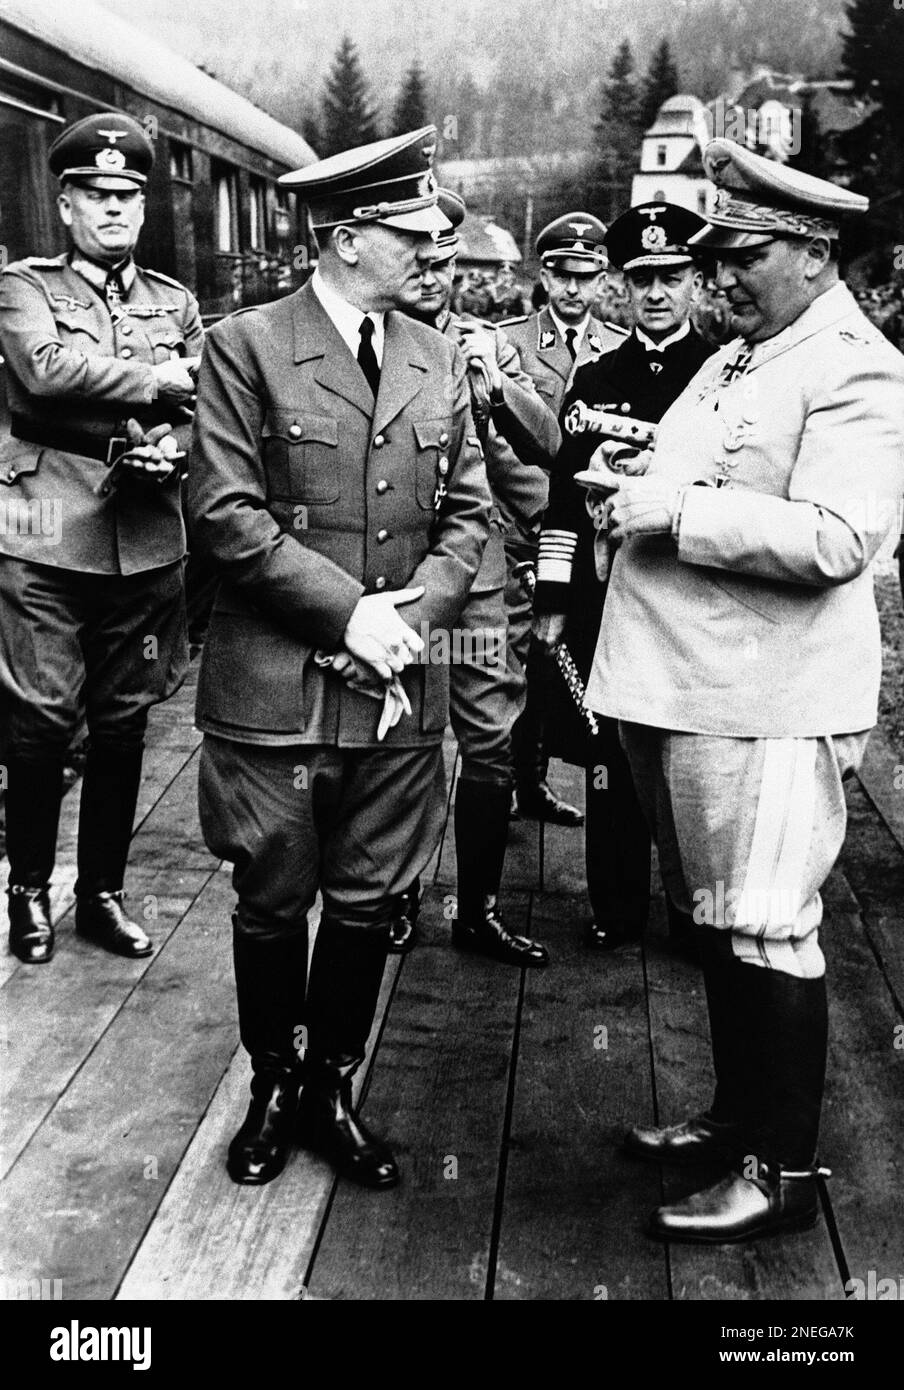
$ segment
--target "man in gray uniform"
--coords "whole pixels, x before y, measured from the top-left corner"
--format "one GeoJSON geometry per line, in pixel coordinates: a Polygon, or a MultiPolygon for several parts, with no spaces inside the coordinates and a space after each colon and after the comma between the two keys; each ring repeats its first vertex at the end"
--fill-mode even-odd
{"type": "Polygon", "coordinates": [[[302,290],[276,303],[239,312],[210,330],[202,365],[188,493],[195,544],[222,576],[200,667],[197,720],[205,734],[198,785],[202,828],[210,850],[235,865],[234,956],[241,1037],[253,1068],[251,1107],[229,1150],[228,1171],[236,1183],[264,1184],[281,1172],[292,1138],[302,1083],[298,1136],[354,1181],[376,1188],[399,1181],[394,1156],[351,1111],[351,1079],[365,1057],[398,899],[424,868],[437,839],[444,809],[442,739],[448,715],[449,670],[431,637],[453,630],[477,570],[489,530],[490,495],[471,420],[465,360],[455,344],[395,309],[416,307],[442,218],[431,168],[437,131],[427,128],[332,157],[284,178],[310,208],[320,250],[319,266],[302,290]],[[307,916],[320,889],[323,905],[307,983],[307,916]]]}
{"type": "Polygon", "coordinates": [[[22,962],[49,962],[55,945],[47,892],[54,864],[65,756],[84,706],[90,742],[82,786],[79,828],[76,931],[107,949],[132,958],[153,950],[145,932],[123,911],[123,879],[139,787],[148,708],[177,689],[187,665],[182,565],[185,550],[176,449],[185,445],[202,331],[197,304],[190,292],[169,277],[137,267],[132,256],[144,218],[144,189],[155,153],[139,124],[122,113],[108,112],[81,120],[61,134],[50,150],[50,170],[60,180],[59,211],[73,242],[67,255],[12,263],[0,277],[0,344],[5,360],[12,435],[0,445],[0,692],[6,716],[10,946],[22,962]]]}
{"type": "MultiPolygon", "coordinates": [[[[487,475],[494,501],[490,538],[459,625],[461,651],[453,650],[450,699],[451,722],[461,752],[461,768],[456,790],[455,819],[458,889],[453,942],[460,947],[515,965],[545,966],[549,955],[542,945],[508,931],[498,911],[497,900],[507,844],[512,787],[511,728],[524,703],[526,676],[509,634],[505,595],[507,575],[503,536],[512,525],[532,527],[542,515],[548,496],[547,471],[561,441],[556,420],[519,366],[517,354],[500,329],[450,312],[456,253],[466,205],[454,193],[440,189],[439,206],[451,227],[437,236],[437,245],[415,314],[461,347],[467,360],[472,411],[485,456],[487,475]]],[[[417,886],[409,894],[407,910],[393,925],[393,950],[403,951],[412,941],[417,900],[417,886]]]]}

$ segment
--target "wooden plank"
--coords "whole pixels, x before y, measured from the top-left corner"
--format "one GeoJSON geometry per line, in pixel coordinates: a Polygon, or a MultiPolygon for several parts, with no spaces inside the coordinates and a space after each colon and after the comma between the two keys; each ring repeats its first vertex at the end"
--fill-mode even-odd
{"type": "Polygon", "coordinates": [[[479,1300],[485,1297],[511,1049],[516,1022],[521,971],[460,953],[451,947],[438,893],[432,890],[425,905],[421,946],[406,957],[367,1096],[366,1117],[376,1132],[391,1140],[403,1171],[403,1183],[389,1192],[371,1193],[340,1183],[315,1261],[309,1288],[313,1297],[333,1299],[406,1300],[440,1299],[479,1300]]]}
{"type": "MultiPolygon", "coordinates": [[[[225,1169],[226,1149],[247,1108],[250,1067],[244,1051],[239,1047],[156,1214],[143,1237],[115,1296],[120,1300],[290,1300],[307,1296],[306,1273],[337,1178],[327,1163],[301,1150],[294,1152],[280,1178],[260,1188],[242,1187],[230,1181],[225,1169]]],[[[367,1054],[372,1059],[385,1013],[402,960],[397,956],[388,959],[375,1021],[367,1054]]],[[[365,1070],[354,1078],[353,1091],[357,1102],[366,1081],[365,1070]]]]}
{"type": "MultiPolygon", "coordinates": [[[[719,1301],[835,1299],[843,1296],[827,1225],[821,1220],[813,1231],[743,1245],[697,1246],[675,1243],[668,1245],[673,1296],[676,1300],[719,1301]]],[[[704,1110],[711,1101],[714,1085],[708,1020],[702,976],[698,968],[674,957],[664,949],[665,905],[662,896],[655,897],[652,912],[652,940],[647,951],[647,973],[659,1123],[670,1124],[704,1110]]],[[[663,1167],[663,1201],[671,1203],[718,1180],[723,1169],[703,1166],[690,1171],[663,1167]]]]}
{"type": "Polygon", "coordinates": [[[858,777],[868,797],[879,813],[900,849],[904,850],[904,763],[879,727],[872,731],[858,777]]]}
{"type": "Polygon", "coordinates": [[[216,872],[165,948],[152,959],[140,990],[132,993],[15,1164],[4,1183],[2,1214],[5,1271],[16,1278],[60,1278],[66,1300],[111,1298],[219,1082],[236,1040],[229,918],[233,897],[227,871],[216,872]]]}
{"type": "Polygon", "coordinates": [[[581,942],[577,924],[583,909],[583,898],[536,894],[530,932],[550,944],[555,964],[546,971],[527,971],[520,1029],[514,1102],[494,1291],[495,1299],[618,1300],[668,1298],[665,1251],[637,1233],[641,1221],[659,1198],[658,1171],[625,1158],[618,1149],[627,1126],[652,1112],[651,1076],[641,948],[608,957],[594,956],[581,942]]]}
{"type": "MultiPolygon", "coordinates": [[[[870,802],[856,782],[847,785],[848,831],[840,865],[862,910],[867,936],[876,954],[900,1009],[904,1008],[904,856],[887,826],[876,814],[870,802]]],[[[897,796],[904,798],[904,791],[897,796]]]]}
{"type": "Polygon", "coordinates": [[[834,1172],[827,1187],[849,1274],[866,1281],[871,1269],[877,1278],[893,1278],[895,1290],[904,1269],[904,1208],[900,1199],[904,1177],[901,1142],[904,1131],[904,1027],[900,1005],[895,1000],[864,925],[863,915],[844,875],[837,871],[828,885],[832,910],[822,938],[828,966],[830,1017],[830,1059],[820,1147],[822,1158],[834,1172]]]}

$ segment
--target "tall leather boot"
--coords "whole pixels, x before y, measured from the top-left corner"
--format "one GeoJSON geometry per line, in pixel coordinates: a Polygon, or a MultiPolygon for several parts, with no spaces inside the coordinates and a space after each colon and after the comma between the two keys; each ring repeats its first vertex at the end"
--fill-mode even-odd
{"type": "Polygon", "coordinates": [[[63,758],[30,761],[11,754],[7,757],[6,822],[7,852],[10,864],[8,898],[10,951],[26,964],[48,963],[54,950],[54,933],[50,915],[49,882],[53,871],[63,786],[63,758]]]}
{"type": "Polygon", "coordinates": [[[512,727],[512,753],[518,812],[519,816],[574,828],[584,824],[584,817],[580,810],[556,796],[547,783],[548,761],[544,749],[542,702],[532,675],[532,662],[529,658],[526,705],[512,727]]]}
{"type": "Polygon", "coordinates": [[[307,964],[307,928],[266,938],[246,929],[238,913],[233,916],[233,951],[241,1041],[252,1063],[251,1101],[245,1120],[229,1145],[227,1170],[233,1181],[246,1185],[264,1185],[282,1172],[292,1140],[301,1075],[298,1047],[303,1040],[304,993],[307,964]]]}
{"type": "Polygon", "coordinates": [[[531,967],[545,966],[549,959],[547,949],[539,943],[508,931],[497,911],[497,902],[508,838],[510,789],[508,785],[459,778],[454,813],[457,860],[457,916],[452,929],[453,944],[461,949],[472,951],[506,963],[531,967]]]}
{"type": "Polygon", "coordinates": [[[76,933],[111,952],[131,959],[152,954],[153,944],[140,925],[129,918],[123,907],[123,883],[141,779],[143,752],[142,746],[120,747],[101,743],[89,748],[81,789],[78,849],[78,879],[76,883],[76,933]]]}
{"type": "Polygon", "coordinates": [[[648,827],[638,802],[629,765],[619,743],[615,721],[603,721],[602,737],[598,740],[602,769],[597,762],[587,767],[585,776],[587,817],[585,832],[585,852],[587,883],[593,918],[587,936],[587,944],[597,951],[609,952],[640,939],[647,924],[650,901],[651,840],[648,827]]]}
{"type": "Polygon", "coordinates": [[[830,1175],[817,1165],[815,1157],[825,1073],[827,1044],[827,1005],[825,978],[801,980],[779,971],[736,961],[737,974],[745,1002],[743,1020],[744,1046],[750,1061],[744,1074],[745,1091],[739,1136],[741,1153],[735,1170],[715,1186],[672,1206],[658,1209],[651,1218],[651,1233],[660,1238],[700,1243],[738,1242],[812,1226],[818,1217],[818,1177],[830,1175]]]}
{"type": "Polygon", "coordinates": [[[342,1176],[368,1188],[387,1188],[399,1183],[399,1171],[389,1147],[371,1133],[352,1108],[351,1080],[366,1057],[366,1043],[373,1023],[388,949],[389,924],[354,924],[324,917],[318,930],[313,954],[306,1006],[308,1046],[304,1061],[302,1094],[298,1110],[298,1137],[302,1145],[324,1156],[342,1176]]]}
{"type": "Polygon", "coordinates": [[[676,1166],[729,1161],[742,1151],[745,1140],[745,1114],[750,1102],[751,1068],[757,1065],[749,1045],[747,1016],[750,1008],[750,993],[739,962],[731,955],[729,942],[719,938],[713,928],[694,928],[704,975],[716,1085],[712,1102],[704,1112],[672,1126],[632,1127],[625,1139],[625,1149],[635,1157],[676,1166]]]}

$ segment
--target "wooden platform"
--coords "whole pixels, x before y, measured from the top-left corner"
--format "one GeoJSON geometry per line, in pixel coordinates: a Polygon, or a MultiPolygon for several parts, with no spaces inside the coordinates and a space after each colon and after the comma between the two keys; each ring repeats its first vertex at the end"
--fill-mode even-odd
{"type": "MultiPolygon", "coordinates": [[[[584,950],[583,834],[550,828],[542,835],[534,823],[513,824],[504,898],[510,923],[547,941],[555,960],[547,971],[525,972],[458,955],[449,944],[448,915],[454,881],[451,827],[435,863],[417,950],[389,962],[365,1086],[365,1115],[394,1145],[405,1174],[399,1189],[373,1195],[336,1180],[324,1164],[299,1150],[279,1180],[262,1189],[238,1189],[224,1174],[225,1148],[247,1104],[248,1065],[238,1042],[232,979],[229,872],[205,852],[196,816],[197,749],[191,681],[154,719],[128,885],[133,909],[145,918],[159,948],[150,960],[127,962],[96,951],[73,937],[71,909],[78,791],[66,796],[55,896],[60,917],[58,954],[48,968],[27,968],[0,956],[3,1104],[1,1274],[4,1280],[61,1279],[64,1299],[717,1300],[843,1300],[845,1280],[904,1273],[904,792],[891,750],[874,742],[861,780],[850,787],[851,825],[843,858],[827,887],[824,939],[831,979],[831,1053],[821,1153],[834,1169],[820,1225],[810,1233],[742,1248],[662,1247],[640,1233],[647,1210],[667,1196],[701,1185],[703,1174],[663,1175],[619,1155],[620,1134],[635,1119],[676,1119],[707,1098],[711,1084],[705,1004],[698,972],[666,951],[661,898],[645,945],[611,960],[584,950]]],[[[581,801],[577,773],[555,764],[556,788],[581,801]]]]}

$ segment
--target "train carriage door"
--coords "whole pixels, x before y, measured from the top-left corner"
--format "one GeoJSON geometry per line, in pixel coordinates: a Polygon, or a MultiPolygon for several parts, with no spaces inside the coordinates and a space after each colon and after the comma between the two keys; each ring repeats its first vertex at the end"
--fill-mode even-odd
{"type": "Polygon", "coordinates": [[[169,164],[174,240],[174,277],[193,289],[197,286],[197,265],[194,216],[194,164],[193,151],[190,146],[175,140],[169,140],[169,164]]]}

